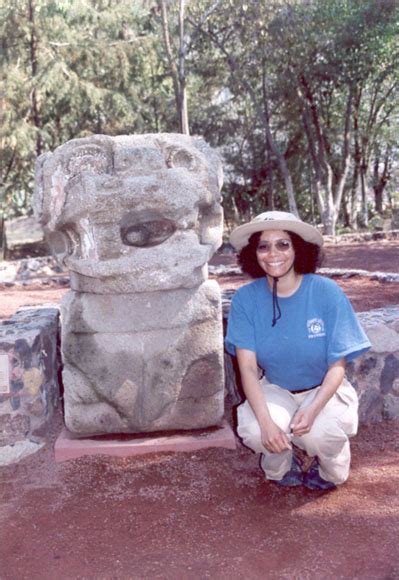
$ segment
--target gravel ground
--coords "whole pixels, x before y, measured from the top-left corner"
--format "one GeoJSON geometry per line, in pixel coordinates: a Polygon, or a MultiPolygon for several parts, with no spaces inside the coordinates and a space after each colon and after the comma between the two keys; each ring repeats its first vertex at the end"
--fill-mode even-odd
{"type": "MultiPolygon", "coordinates": [[[[399,421],[363,426],[352,444],[353,454],[351,475],[348,482],[333,492],[324,493],[298,489],[281,489],[264,480],[255,456],[237,442],[237,450],[211,449],[193,453],[159,454],[131,458],[87,457],[59,464],[54,463],[53,444],[63,424],[60,410],[54,418],[45,446],[35,454],[0,470],[0,580],[58,580],[223,579],[368,580],[393,580],[399,577],[399,494],[399,421]]],[[[351,267],[399,272],[399,244],[380,243],[333,247],[325,265],[329,267],[351,267]]],[[[3,288],[0,316],[9,317],[19,306],[58,301],[67,289],[51,286],[3,288]]],[[[366,298],[378,294],[379,306],[399,302],[396,284],[386,283],[365,287],[365,281],[350,278],[346,289],[357,309],[365,310],[366,298]]]]}

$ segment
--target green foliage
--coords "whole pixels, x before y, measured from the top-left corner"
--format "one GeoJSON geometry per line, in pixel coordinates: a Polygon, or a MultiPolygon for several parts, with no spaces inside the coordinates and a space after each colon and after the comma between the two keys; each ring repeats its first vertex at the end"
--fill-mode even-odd
{"type": "Polygon", "coordinates": [[[114,134],[158,130],[156,107],[161,109],[168,83],[163,81],[153,54],[157,37],[146,29],[148,18],[147,10],[131,1],[78,0],[20,1],[16,3],[8,0],[2,2],[0,15],[2,43],[1,64],[3,73],[1,80],[1,127],[0,131],[1,153],[1,184],[0,201],[3,212],[8,215],[29,211],[29,199],[33,184],[33,171],[35,156],[47,150],[55,148],[66,140],[94,133],[114,134]],[[20,198],[26,202],[21,205],[20,198]]]}
{"type": "MultiPolygon", "coordinates": [[[[357,195],[356,174],[361,164],[370,186],[373,160],[389,158],[386,191],[395,191],[394,157],[397,152],[399,69],[399,6],[396,0],[250,0],[187,0],[185,18],[185,71],[191,134],[200,134],[223,154],[225,162],[224,198],[227,217],[249,216],[268,207],[287,209],[287,193],[276,151],[283,156],[292,180],[301,217],[317,222],[321,217],[315,194],[315,165],[304,125],[303,102],[297,88],[306,82],[332,170],[333,187],[342,171],[345,124],[349,91],[353,96],[350,142],[350,168],[345,185],[345,197],[357,195]],[[276,150],[271,147],[265,128],[268,123],[276,150]]],[[[56,147],[70,139],[95,133],[120,134],[179,130],[172,80],[163,39],[159,0],[0,0],[1,67],[0,88],[0,207],[7,216],[29,212],[36,155],[56,147]]],[[[168,0],[169,21],[173,50],[178,54],[178,0],[168,0]]]]}

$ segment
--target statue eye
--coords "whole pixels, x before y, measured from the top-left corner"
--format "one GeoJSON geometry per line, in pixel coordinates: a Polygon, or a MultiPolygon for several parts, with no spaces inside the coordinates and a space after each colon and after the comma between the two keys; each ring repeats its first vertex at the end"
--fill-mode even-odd
{"type": "Polygon", "coordinates": [[[85,171],[98,175],[107,173],[109,171],[110,161],[110,157],[107,151],[96,145],[84,145],[76,149],[73,154],[69,157],[68,162],[67,169],[70,175],[73,176],[85,171]]]}
{"type": "Polygon", "coordinates": [[[122,241],[125,245],[137,247],[149,247],[159,245],[168,239],[176,230],[175,224],[171,221],[166,219],[156,219],[133,224],[126,224],[121,226],[121,237],[122,241]]]}

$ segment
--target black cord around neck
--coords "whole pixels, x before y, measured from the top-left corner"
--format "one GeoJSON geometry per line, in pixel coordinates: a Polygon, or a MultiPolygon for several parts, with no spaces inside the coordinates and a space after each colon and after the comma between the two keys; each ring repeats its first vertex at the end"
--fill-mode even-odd
{"type": "Polygon", "coordinates": [[[277,288],[277,284],[279,279],[278,277],[273,277],[273,286],[272,290],[273,306],[273,314],[272,327],[274,327],[279,319],[281,318],[281,311],[280,306],[278,300],[277,288]]]}

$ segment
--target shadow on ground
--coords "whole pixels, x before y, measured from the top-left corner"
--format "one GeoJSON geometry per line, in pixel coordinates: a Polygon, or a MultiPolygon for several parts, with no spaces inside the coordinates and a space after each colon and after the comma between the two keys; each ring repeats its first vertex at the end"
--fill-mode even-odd
{"type": "Polygon", "coordinates": [[[364,427],[353,441],[353,464],[350,480],[336,491],[324,493],[298,489],[284,490],[264,481],[253,454],[239,445],[237,451],[213,449],[192,453],[150,455],[130,458],[87,457],[56,465],[53,456],[53,444],[62,424],[62,418],[57,416],[47,444],[41,451],[15,465],[3,468],[1,472],[0,546],[1,580],[58,580],[197,579],[278,579],[393,579],[399,577],[399,550],[397,541],[399,530],[399,421],[364,427]]]}

